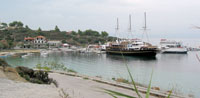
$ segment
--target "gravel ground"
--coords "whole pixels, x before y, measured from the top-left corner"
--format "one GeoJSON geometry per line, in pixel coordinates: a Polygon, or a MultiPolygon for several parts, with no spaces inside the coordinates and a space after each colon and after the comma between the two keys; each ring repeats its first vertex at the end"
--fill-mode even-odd
{"type": "MultiPolygon", "coordinates": [[[[130,95],[138,97],[137,96],[137,95],[134,91],[121,88],[105,84],[100,83],[90,80],[84,79],[80,77],[76,77],[65,75],[60,74],[56,73],[49,73],[49,76],[57,81],[59,88],[62,88],[64,92],[68,94],[69,96],[69,98],[114,98],[109,95],[103,92],[100,92],[103,90],[99,88],[104,88],[117,91],[130,95]]],[[[143,94],[141,93],[143,98],[145,98],[145,94],[143,94]]],[[[150,96],[150,98],[155,98],[154,96],[150,96]]],[[[119,98],[121,98],[120,96],[119,98]]]]}
{"type": "Polygon", "coordinates": [[[19,82],[14,81],[4,78],[0,78],[0,98],[62,98],[59,95],[59,90],[53,85],[36,84],[31,83],[19,82]]]}

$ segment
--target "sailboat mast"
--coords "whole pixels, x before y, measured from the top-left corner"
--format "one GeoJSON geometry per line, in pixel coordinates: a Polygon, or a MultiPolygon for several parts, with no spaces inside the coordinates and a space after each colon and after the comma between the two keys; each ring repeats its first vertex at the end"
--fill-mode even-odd
{"type": "Polygon", "coordinates": [[[119,21],[117,17],[117,27],[115,28],[116,32],[117,42],[119,40],[117,35],[119,30],[119,21]]]}
{"type": "Polygon", "coordinates": [[[120,30],[119,29],[119,21],[117,17],[117,24],[116,31],[120,30]]]}
{"type": "Polygon", "coordinates": [[[144,12],[144,21],[143,34],[145,34],[148,42],[149,42],[149,38],[147,32],[147,27],[146,16],[146,12],[144,12]]]}
{"type": "Polygon", "coordinates": [[[132,27],[131,29],[132,26],[131,21],[131,15],[129,15],[129,31],[131,32],[132,27]]]}
{"type": "Polygon", "coordinates": [[[144,27],[143,27],[145,31],[147,29],[146,18],[146,11],[144,14],[144,27]]]}

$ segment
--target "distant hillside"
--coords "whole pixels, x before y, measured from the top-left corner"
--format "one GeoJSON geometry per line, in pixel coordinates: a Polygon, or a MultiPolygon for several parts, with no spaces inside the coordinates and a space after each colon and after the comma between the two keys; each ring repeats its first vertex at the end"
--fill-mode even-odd
{"type": "Polygon", "coordinates": [[[14,21],[8,25],[5,23],[0,23],[0,49],[12,48],[13,47],[20,43],[22,44],[24,37],[35,37],[40,35],[44,36],[49,40],[60,40],[64,43],[68,43],[74,45],[78,45],[83,46],[88,44],[92,44],[105,43],[106,41],[110,41],[114,39],[114,37],[110,37],[107,32],[104,31],[100,32],[92,30],[86,30],[84,31],[78,30],[78,32],[72,31],[69,32],[65,31],[60,31],[58,27],[56,25],[54,30],[44,31],[40,28],[38,30],[34,30],[30,29],[27,25],[24,27],[22,22],[14,21]]]}

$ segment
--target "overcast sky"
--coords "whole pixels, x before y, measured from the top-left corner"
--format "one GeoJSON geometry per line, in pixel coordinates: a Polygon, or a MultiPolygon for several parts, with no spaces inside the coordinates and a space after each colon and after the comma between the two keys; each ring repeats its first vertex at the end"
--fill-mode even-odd
{"type": "Polygon", "coordinates": [[[82,30],[91,29],[99,31],[106,31],[115,36],[116,19],[119,18],[120,32],[123,36],[127,35],[128,23],[128,18],[130,13],[132,16],[132,26],[134,35],[140,36],[142,31],[141,29],[144,23],[144,12],[147,12],[147,25],[150,30],[148,30],[150,37],[155,38],[200,38],[200,30],[193,28],[194,25],[200,26],[200,0],[0,0],[0,22],[4,22],[8,23],[16,20],[21,21],[28,26],[33,29],[38,29],[39,26],[44,30],[54,29],[56,24],[61,30],[65,31],[78,30],[78,29],[82,30]]]}

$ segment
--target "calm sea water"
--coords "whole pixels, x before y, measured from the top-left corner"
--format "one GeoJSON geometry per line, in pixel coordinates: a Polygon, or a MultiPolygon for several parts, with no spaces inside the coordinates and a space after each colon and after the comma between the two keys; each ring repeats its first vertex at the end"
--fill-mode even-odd
{"type": "Polygon", "coordinates": [[[129,79],[128,73],[125,64],[128,65],[136,81],[145,85],[148,85],[150,79],[150,75],[153,69],[153,77],[152,86],[160,87],[163,90],[170,90],[173,88],[175,92],[183,93],[187,95],[188,94],[192,94],[196,96],[194,97],[200,98],[200,84],[199,86],[200,80],[200,61],[199,63],[196,57],[196,53],[200,55],[200,52],[190,52],[187,54],[159,54],[154,58],[149,58],[133,57],[127,56],[124,61],[122,56],[113,55],[99,54],[89,54],[73,53],[68,53],[58,52],[54,53],[50,53],[47,57],[43,57],[39,54],[35,54],[26,58],[14,57],[8,57],[4,59],[12,66],[25,66],[33,68],[36,64],[45,62],[57,61],[55,62],[63,63],[67,68],[72,69],[76,71],[81,74],[92,76],[100,76],[106,79],[112,79],[113,77],[118,78],[122,78],[129,79]]]}

